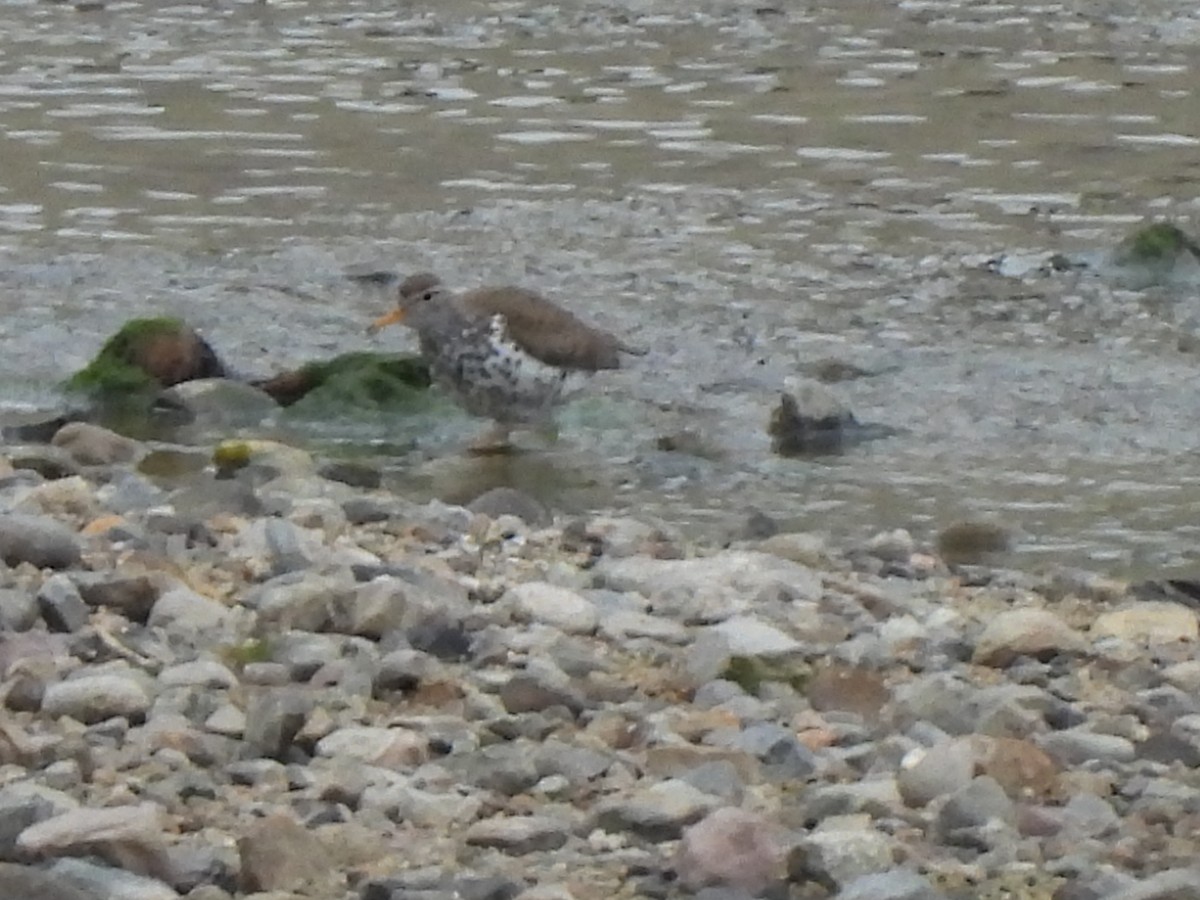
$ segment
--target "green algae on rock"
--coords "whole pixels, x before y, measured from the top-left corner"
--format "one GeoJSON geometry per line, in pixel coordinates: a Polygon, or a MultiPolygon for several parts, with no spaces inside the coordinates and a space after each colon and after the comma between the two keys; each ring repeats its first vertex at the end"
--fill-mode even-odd
{"type": "Polygon", "coordinates": [[[1117,271],[1119,278],[1133,288],[1143,288],[1171,282],[1193,284],[1200,281],[1200,245],[1180,228],[1168,222],[1156,222],[1137,229],[1118,244],[1111,254],[1110,263],[1117,271]]]}
{"type": "Polygon", "coordinates": [[[198,378],[220,377],[225,374],[225,368],[211,346],[193,329],[180,320],[166,317],[132,319],[107,340],[89,364],[66,382],[66,389],[100,397],[119,397],[132,393],[148,392],[198,378]]]}
{"type": "Polygon", "coordinates": [[[725,667],[720,674],[721,678],[735,683],[748,694],[755,697],[764,682],[777,682],[786,684],[798,692],[803,692],[811,673],[806,665],[791,666],[778,662],[769,662],[757,657],[734,655],[729,658],[725,667]]]}
{"type": "Polygon", "coordinates": [[[1155,263],[1168,260],[1173,260],[1183,251],[1200,258],[1200,246],[1178,227],[1169,223],[1157,222],[1141,228],[1134,232],[1121,242],[1116,251],[1116,261],[1120,263],[1155,263]]]}
{"type": "Polygon", "coordinates": [[[303,411],[311,415],[339,415],[349,409],[372,411],[411,409],[420,404],[431,382],[428,367],[419,356],[389,354],[361,351],[343,354],[325,361],[314,362],[254,384],[275,399],[281,406],[290,407],[304,401],[303,411]]]}

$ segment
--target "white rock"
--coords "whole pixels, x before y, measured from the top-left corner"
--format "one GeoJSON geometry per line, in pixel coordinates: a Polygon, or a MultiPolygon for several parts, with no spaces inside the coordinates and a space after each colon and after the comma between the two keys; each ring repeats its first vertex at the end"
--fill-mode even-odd
{"type": "Polygon", "coordinates": [[[163,593],[155,603],[149,615],[148,624],[152,627],[179,628],[200,631],[219,628],[229,620],[230,612],[225,606],[184,586],[180,585],[163,593]]]}
{"type": "Polygon", "coordinates": [[[1140,643],[1168,643],[1176,641],[1196,641],[1200,635],[1200,626],[1195,612],[1181,604],[1165,601],[1148,601],[1104,613],[1097,617],[1090,630],[1092,638],[1113,637],[1140,643]]]}
{"type": "Polygon", "coordinates": [[[51,717],[68,716],[85,723],[92,723],[116,716],[141,717],[150,707],[151,699],[146,691],[135,678],[112,674],[81,676],[47,686],[42,700],[42,712],[51,717]]]}
{"type": "Polygon", "coordinates": [[[510,588],[502,599],[502,603],[511,604],[514,613],[520,618],[536,621],[553,626],[567,633],[589,634],[595,631],[598,623],[598,614],[594,605],[584,597],[572,590],[543,582],[526,582],[510,588]]]}
{"type": "Polygon", "coordinates": [[[320,740],[315,747],[318,756],[345,759],[355,759],[367,764],[394,770],[412,769],[429,759],[429,741],[417,732],[406,729],[362,726],[351,726],[336,730],[320,740]]]}
{"type": "Polygon", "coordinates": [[[709,628],[708,631],[719,635],[724,639],[731,655],[764,657],[781,656],[796,652],[801,648],[801,643],[778,628],[753,616],[735,616],[709,628]]]}
{"type": "Polygon", "coordinates": [[[974,663],[1003,667],[1019,656],[1038,656],[1044,654],[1081,653],[1086,645],[1081,635],[1050,611],[1031,607],[1003,611],[989,620],[976,642],[973,657],[974,663]]]}
{"type": "Polygon", "coordinates": [[[634,591],[648,597],[671,590],[689,592],[717,590],[742,596],[748,604],[762,591],[784,589],[797,598],[816,601],[820,597],[822,588],[821,577],[810,568],[767,553],[752,551],[727,551],[713,556],[686,560],[662,560],[641,556],[603,561],[596,569],[609,588],[620,591],[634,591]]]}
{"type": "Polygon", "coordinates": [[[160,807],[152,802],[135,805],[100,808],[80,808],[64,812],[25,828],[19,835],[16,842],[20,849],[33,854],[55,853],[83,845],[113,842],[145,846],[161,850],[165,825],[160,807]]]}

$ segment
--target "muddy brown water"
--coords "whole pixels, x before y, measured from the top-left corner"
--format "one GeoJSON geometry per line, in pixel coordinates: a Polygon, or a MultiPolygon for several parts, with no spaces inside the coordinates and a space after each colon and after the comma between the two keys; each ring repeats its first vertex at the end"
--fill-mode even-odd
{"type": "Polygon", "coordinates": [[[610,509],[660,516],[703,535],[721,535],[757,508],[792,526],[852,535],[905,526],[921,538],[962,517],[991,517],[1021,530],[1020,558],[1144,574],[1194,570],[1200,492],[1194,355],[1179,350],[1200,312],[1195,284],[1134,292],[1088,272],[1039,269],[1050,254],[1094,255],[1146,219],[1165,218],[1189,228],[1197,217],[1200,144],[1195,115],[1200,18],[1189,4],[1166,2],[764,2],[414,3],[356,2],[113,3],[7,2],[0,15],[0,399],[10,411],[39,407],[126,317],[165,312],[187,315],[240,370],[259,373],[358,347],[411,346],[401,332],[368,339],[362,326],[389,304],[386,294],[345,280],[346,266],[377,263],[402,271],[433,268],[457,285],[513,280],[539,289],[651,350],[628,370],[599,378],[561,417],[557,442],[534,434],[515,460],[469,461],[457,451],[479,425],[452,414],[383,421],[351,415],[318,422],[284,415],[277,431],[320,447],[381,457],[397,489],[459,498],[498,482],[527,487],[566,509],[610,509]],[[825,460],[781,460],[770,455],[764,422],[780,389],[827,357],[879,373],[835,386],[860,418],[902,429],[898,435],[825,460]],[[693,452],[659,451],[664,434],[693,452]]]}

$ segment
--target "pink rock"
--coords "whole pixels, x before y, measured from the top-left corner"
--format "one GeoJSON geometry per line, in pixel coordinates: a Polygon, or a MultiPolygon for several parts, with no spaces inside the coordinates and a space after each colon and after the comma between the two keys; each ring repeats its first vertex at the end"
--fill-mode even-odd
{"type": "Polygon", "coordinates": [[[759,814],[732,807],[722,807],[684,831],[673,863],[681,885],[693,891],[713,884],[743,889],[756,894],[783,876],[784,852],[775,826],[759,814]]]}

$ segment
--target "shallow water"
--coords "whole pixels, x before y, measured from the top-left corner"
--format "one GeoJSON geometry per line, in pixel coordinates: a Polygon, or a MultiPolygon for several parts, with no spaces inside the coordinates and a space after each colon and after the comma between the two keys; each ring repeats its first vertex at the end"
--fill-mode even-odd
{"type": "Polygon", "coordinates": [[[922,538],[962,517],[993,516],[1020,529],[1025,558],[1150,573],[1193,567],[1197,486],[1195,357],[1177,350],[1200,310],[1195,289],[1124,291],[1089,273],[1041,271],[1051,253],[1092,254],[1150,217],[1193,223],[1200,167],[1194,112],[1200,16],[1184,3],[847,2],[816,9],[788,4],[651,0],[580,4],[318,2],[7,4],[0,16],[0,386],[9,408],[38,405],[129,315],[183,313],[241,370],[260,373],[357,347],[409,345],[403,333],[366,338],[362,327],[390,298],[342,277],[347,265],[378,262],[401,271],[435,269],[455,285],[519,280],[651,350],[628,371],[601,376],[563,416],[557,442],[530,435],[527,453],[507,462],[464,460],[457,451],[479,426],[460,417],[381,422],[358,416],[320,424],[285,415],[282,431],[349,452],[384,452],[396,487],[457,497],[498,482],[536,488],[564,508],[625,508],[720,535],[758,508],[793,526],[853,534],[904,525],[922,538]],[[764,426],[779,389],[826,356],[881,373],[836,385],[860,419],[900,428],[898,436],[815,462],[772,458],[764,426]],[[697,454],[657,451],[658,436],[693,433],[697,454]]]}

